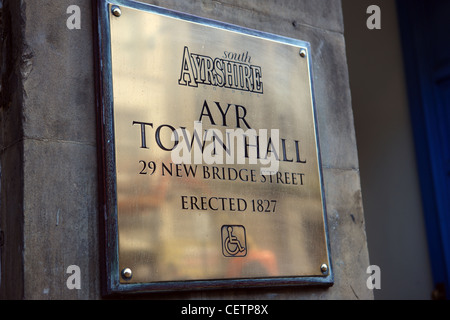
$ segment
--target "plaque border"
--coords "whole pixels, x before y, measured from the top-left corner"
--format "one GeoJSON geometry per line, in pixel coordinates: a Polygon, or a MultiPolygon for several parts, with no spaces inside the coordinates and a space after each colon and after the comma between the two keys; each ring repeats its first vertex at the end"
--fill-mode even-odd
{"type": "Polygon", "coordinates": [[[129,293],[140,293],[186,291],[213,289],[259,288],[295,286],[321,286],[328,287],[334,285],[334,276],[330,251],[325,195],[317,123],[317,118],[313,86],[312,66],[310,57],[311,49],[309,42],[268,33],[168,9],[149,4],[128,0],[92,0],[93,19],[94,63],[97,127],[98,185],[100,283],[102,296],[129,293]],[[122,6],[196,23],[209,27],[213,27],[291,45],[297,46],[306,50],[306,56],[308,63],[316,142],[323,209],[325,234],[328,260],[328,269],[326,274],[322,276],[298,276],[263,278],[229,279],[174,281],[138,283],[121,283],[119,265],[118,223],[114,128],[112,72],[109,5],[122,6]]]}

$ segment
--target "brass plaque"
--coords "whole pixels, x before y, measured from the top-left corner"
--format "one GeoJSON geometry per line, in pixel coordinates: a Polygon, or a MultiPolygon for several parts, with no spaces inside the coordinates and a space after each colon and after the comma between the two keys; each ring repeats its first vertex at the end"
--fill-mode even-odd
{"type": "Polygon", "coordinates": [[[311,77],[309,43],[266,34],[145,5],[136,6],[121,0],[118,5],[105,1],[110,51],[112,134],[114,147],[112,176],[116,192],[114,216],[117,226],[117,260],[112,271],[122,287],[136,284],[160,287],[165,283],[211,283],[225,284],[229,281],[249,280],[244,283],[296,283],[306,279],[310,283],[331,283],[331,274],[311,77]]]}

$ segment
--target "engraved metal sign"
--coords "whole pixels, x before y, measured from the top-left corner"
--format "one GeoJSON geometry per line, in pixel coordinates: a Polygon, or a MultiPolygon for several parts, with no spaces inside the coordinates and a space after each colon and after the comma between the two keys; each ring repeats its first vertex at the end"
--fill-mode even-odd
{"type": "Polygon", "coordinates": [[[198,288],[316,284],[332,285],[333,281],[327,234],[326,217],[312,86],[310,45],[306,42],[264,33],[130,1],[112,1],[100,0],[98,6],[99,49],[98,92],[101,176],[101,199],[104,209],[106,291],[111,292],[186,290],[198,288]]]}

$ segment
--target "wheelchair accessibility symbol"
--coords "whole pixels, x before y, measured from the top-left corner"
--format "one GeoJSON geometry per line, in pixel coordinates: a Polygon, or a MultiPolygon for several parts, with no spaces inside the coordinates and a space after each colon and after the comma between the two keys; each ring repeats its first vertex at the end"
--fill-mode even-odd
{"type": "Polygon", "coordinates": [[[229,257],[242,257],[246,256],[247,252],[246,235],[244,226],[238,225],[225,225],[221,227],[222,239],[222,251],[224,256],[229,257]]]}

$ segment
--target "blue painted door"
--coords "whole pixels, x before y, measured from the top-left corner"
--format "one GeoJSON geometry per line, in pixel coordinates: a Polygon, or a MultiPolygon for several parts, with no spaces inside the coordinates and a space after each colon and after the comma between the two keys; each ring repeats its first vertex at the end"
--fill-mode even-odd
{"type": "Polygon", "coordinates": [[[450,0],[397,0],[401,34],[403,43],[405,66],[409,96],[410,109],[413,128],[425,216],[429,248],[435,286],[442,297],[450,298],[450,119],[450,0]]]}

